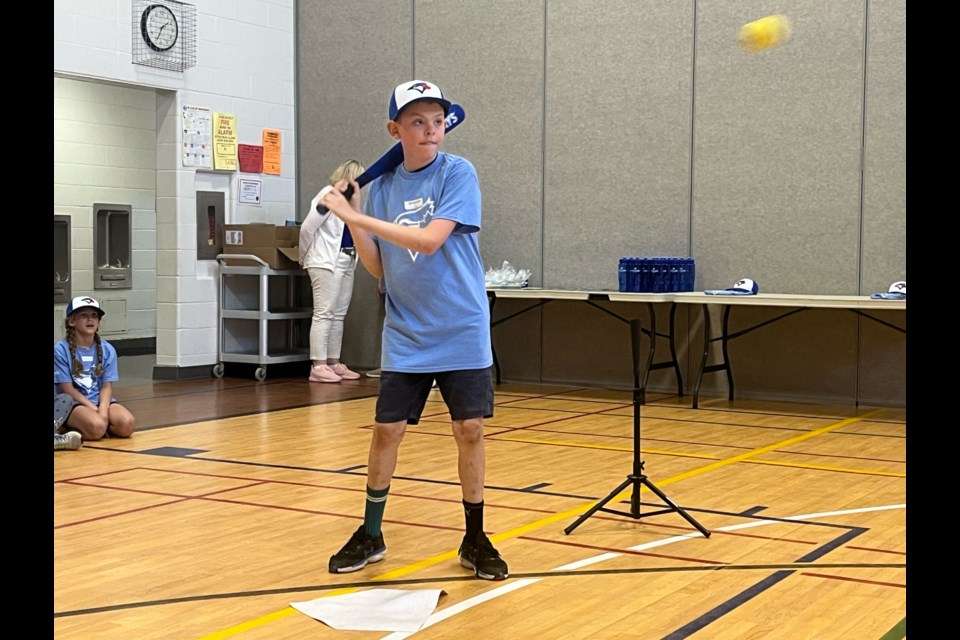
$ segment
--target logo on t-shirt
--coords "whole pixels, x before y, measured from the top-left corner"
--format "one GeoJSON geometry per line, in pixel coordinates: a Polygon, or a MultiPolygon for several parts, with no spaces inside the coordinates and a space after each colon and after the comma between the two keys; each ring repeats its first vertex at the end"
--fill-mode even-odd
{"type": "MultiPolygon", "coordinates": [[[[421,228],[426,226],[432,218],[434,213],[434,203],[431,198],[424,202],[421,197],[420,199],[405,202],[405,207],[411,203],[421,203],[417,209],[405,212],[397,216],[393,222],[401,226],[416,227],[421,228]]],[[[420,253],[408,249],[411,260],[415,262],[420,253]]]]}

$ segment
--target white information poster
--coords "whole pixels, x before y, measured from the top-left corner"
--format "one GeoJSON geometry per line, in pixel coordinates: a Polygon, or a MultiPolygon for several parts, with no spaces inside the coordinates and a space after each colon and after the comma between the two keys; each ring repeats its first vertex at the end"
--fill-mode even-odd
{"type": "Polygon", "coordinates": [[[213,169],[212,142],[212,112],[208,108],[189,106],[183,106],[182,120],[183,130],[183,139],[182,144],[183,148],[182,161],[183,166],[208,169],[213,169]]]}
{"type": "Polygon", "coordinates": [[[240,179],[238,189],[238,200],[239,204],[261,205],[261,193],[262,181],[249,179],[240,179]]]}

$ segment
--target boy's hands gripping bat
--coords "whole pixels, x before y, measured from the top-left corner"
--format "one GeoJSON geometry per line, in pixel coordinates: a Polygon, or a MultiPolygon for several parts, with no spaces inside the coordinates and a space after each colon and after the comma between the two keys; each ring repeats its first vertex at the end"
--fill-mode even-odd
{"type": "MultiPolygon", "coordinates": [[[[356,181],[361,188],[378,177],[402,164],[404,158],[401,143],[398,142],[358,177],[356,181]]],[[[465,111],[461,105],[453,102],[445,119],[445,133],[448,133],[457,126],[462,123],[465,118],[465,111]]],[[[348,201],[351,197],[353,192],[352,185],[348,185],[343,194],[348,201]]],[[[322,214],[326,213],[326,209],[323,205],[317,204],[317,211],[322,214]]]]}

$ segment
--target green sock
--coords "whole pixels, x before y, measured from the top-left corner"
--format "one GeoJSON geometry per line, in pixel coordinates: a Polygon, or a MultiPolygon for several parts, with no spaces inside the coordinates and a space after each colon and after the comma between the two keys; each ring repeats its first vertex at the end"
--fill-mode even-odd
{"type": "Polygon", "coordinates": [[[475,540],[479,534],[483,531],[483,526],[484,502],[472,503],[463,500],[466,526],[466,538],[471,541],[475,540]]]}
{"type": "Polygon", "coordinates": [[[370,536],[380,536],[386,500],[389,490],[389,484],[386,488],[379,490],[372,489],[368,485],[366,488],[366,495],[364,521],[365,532],[370,536]]]}

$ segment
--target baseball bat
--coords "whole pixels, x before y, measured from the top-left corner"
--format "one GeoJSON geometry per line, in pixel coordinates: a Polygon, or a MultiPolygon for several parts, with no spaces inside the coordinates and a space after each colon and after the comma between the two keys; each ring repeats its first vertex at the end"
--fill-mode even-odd
{"type": "MultiPolygon", "coordinates": [[[[355,181],[361,188],[378,177],[395,168],[403,162],[404,157],[401,143],[397,142],[384,154],[361,174],[355,181]]],[[[448,133],[459,125],[465,118],[465,111],[461,105],[453,102],[445,119],[445,133],[448,133]]],[[[348,201],[351,197],[353,192],[352,185],[348,185],[343,194],[348,201]]],[[[318,203],[317,208],[318,213],[325,214],[327,209],[318,203]]]]}

